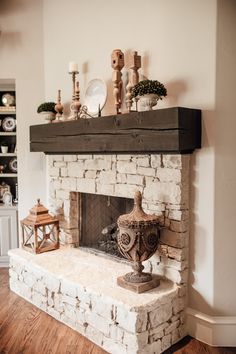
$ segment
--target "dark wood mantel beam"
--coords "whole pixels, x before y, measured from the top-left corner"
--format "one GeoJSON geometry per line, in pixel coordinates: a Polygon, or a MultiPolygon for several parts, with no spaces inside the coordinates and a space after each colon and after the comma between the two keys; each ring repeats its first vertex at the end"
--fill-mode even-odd
{"type": "Polygon", "coordinates": [[[70,154],[74,153],[78,154],[85,153],[155,153],[191,153],[197,148],[201,148],[201,110],[178,107],[170,108],[141,112],[134,112],[127,114],[88,119],[81,119],[74,121],[37,125],[30,127],[30,151],[38,152],[42,151],[47,154],[70,154]]]}

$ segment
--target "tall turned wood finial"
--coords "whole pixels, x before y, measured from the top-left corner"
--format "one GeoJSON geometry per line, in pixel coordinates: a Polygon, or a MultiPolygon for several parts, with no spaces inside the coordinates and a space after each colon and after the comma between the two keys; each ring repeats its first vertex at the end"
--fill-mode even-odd
{"type": "Polygon", "coordinates": [[[55,106],[55,109],[57,113],[56,114],[56,121],[60,121],[62,117],[63,113],[63,108],[64,108],[62,104],[61,103],[61,90],[58,90],[57,103],[55,106]]]}
{"type": "Polygon", "coordinates": [[[126,87],[126,105],[130,113],[131,109],[133,100],[132,99],[132,89],[139,81],[139,75],[138,71],[141,67],[141,57],[142,56],[138,55],[137,51],[133,51],[129,59],[129,81],[126,87]]]}
{"type": "Polygon", "coordinates": [[[119,115],[120,111],[122,100],[122,75],[121,71],[124,66],[124,56],[123,52],[119,49],[114,49],[111,55],[111,65],[114,70],[112,75],[113,87],[113,95],[115,100],[116,112],[119,115]]]}

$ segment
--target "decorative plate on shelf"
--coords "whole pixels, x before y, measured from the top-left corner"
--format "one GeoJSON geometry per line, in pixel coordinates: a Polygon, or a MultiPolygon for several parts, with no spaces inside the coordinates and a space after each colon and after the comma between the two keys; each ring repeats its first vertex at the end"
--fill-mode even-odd
{"type": "Polygon", "coordinates": [[[16,127],[16,120],[12,117],[5,117],[2,122],[2,127],[5,132],[12,132],[16,127]]]}
{"type": "Polygon", "coordinates": [[[85,93],[84,104],[87,108],[88,109],[88,113],[93,116],[97,116],[99,112],[99,107],[100,105],[100,110],[102,110],[106,102],[107,96],[107,89],[106,85],[104,81],[100,79],[94,79],[89,82],[85,93]]]}
{"type": "Polygon", "coordinates": [[[11,172],[16,173],[17,173],[17,158],[15,157],[13,158],[9,161],[9,168],[11,172]]]}
{"type": "Polygon", "coordinates": [[[2,104],[7,107],[12,106],[14,106],[15,102],[15,97],[9,93],[7,93],[3,95],[2,98],[2,104]]]}

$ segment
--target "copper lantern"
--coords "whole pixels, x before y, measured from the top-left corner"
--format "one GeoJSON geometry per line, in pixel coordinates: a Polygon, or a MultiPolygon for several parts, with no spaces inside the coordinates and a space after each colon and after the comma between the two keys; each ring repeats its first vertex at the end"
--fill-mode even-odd
{"type": "Polygon", "coordinates": [[[118,247],[123,256],[132,262],[133,272],[128,273],[123,276],[117,278],[118,285],[138,293],[146,291],[158,286],[160,281],[158,276],[143,272],[144,267],[141,263],[151,257],[156,251],[159,243],[160,223],[158,216],[146,214],[142,208],[142,197],[141,192],[137,191],[134,198],[134,208],[131,213],[122,215],[118,218],[117,222],[119,230],[118,235],[118,247]]]}
{"type": "Polygon", "coordinates": [[[38,199],[38,203],[31,209],[29,214],[26,218],[21,221],[22,231],[22,247],[27,250],[33,252],[37,254],[48,251],[58,249],[59,247],[59,220],[49,214],[47,209],[40,203],[40,199],[38,199]]]}

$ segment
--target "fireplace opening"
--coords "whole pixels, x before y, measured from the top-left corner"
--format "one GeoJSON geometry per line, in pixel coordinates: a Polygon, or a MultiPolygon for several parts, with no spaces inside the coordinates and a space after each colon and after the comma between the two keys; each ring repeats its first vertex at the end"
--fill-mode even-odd
{"type": "Polygon", "coordinates": [[[79,220],[80,240],[79,245],[83,247],[90,248],[96,250],[122,258],[124,258],[118,250],[117,239],[117,220],[120,215],[131,212],[133,208],[133,199],[101,195],[85,193],[80,193],[79,204],[80,215],[79,220]]]}

